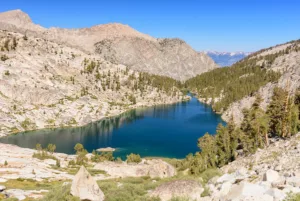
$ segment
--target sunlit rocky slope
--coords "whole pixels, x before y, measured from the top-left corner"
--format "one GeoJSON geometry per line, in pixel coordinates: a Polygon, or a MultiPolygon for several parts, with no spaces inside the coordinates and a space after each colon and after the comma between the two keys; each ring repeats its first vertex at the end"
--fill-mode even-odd
{"type": "Polygon", "coordinates": [[[19,131],[49,127],[72,126],[80,126],[107,116],[115,115],[132,108],[140,106],[148,106],[156,104],[171,103],[180,101],[184,98],[181,92],[176,87],[176,81],[169,78],[165,78],[131,70],[123,65],[111,63],[94,54],[87,53],[78,49],[39,38],[24,35],[19,33],[8,32],[2,30],[0,33],[0,52],[1,56],[0,67],[0,81],[1,85],[0,92],[0,133],[3,135],[19,131]]]}
{"type": "Polygon", "coordinates": [[[0,14],[0,29],[7,30],[45,39],[60,44],[76,48],[90,54],[96,53],[101,58],[114,63],[126,65],[131,69],[167,76],[183,81],[196,75],[218,67],[207,54],[195,52],[190,46],[180,39],[157,39],[145,34],[139,32],[126,25],[118,24],[112,24],[98,25],[90,28],[74,29],[51,28],[47,29],[38,25],[34,24],[28,15],[19,10],[6,12],[0,14]]]}

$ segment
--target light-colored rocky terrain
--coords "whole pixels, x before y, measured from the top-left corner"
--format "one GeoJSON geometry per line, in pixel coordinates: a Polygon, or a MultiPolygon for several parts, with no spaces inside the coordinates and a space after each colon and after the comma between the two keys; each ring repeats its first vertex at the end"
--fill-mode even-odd
{"type": "Polygon", "coordinates": [[[195,51],[187,44],[183,41],[178,39],[157,39],[145,34],[138,32],[127,25],[117,24],[98,25],[90,28],[76,29],[51,28],[47,29],[33,23],[28,15],[19,10],[15,10],[2,13],[0,13],[0,29],[16,32],[40,38],[75,48],[91,54],[97,53],[99,57],[113,63],[122,64],[127,66],[131,69],[162,75],[168,76],[182,81],[218,67],[210,57],[203,53],[199,53],[195,51]]]}
{"type": "Polygon", "coordinates": [[[218,178],[213,178],[209,183],[209,187],[212,192],[211,200],[283,200],[288,193],[300,193],[300,159],[299,161],[300,153],[300,133],[299,133],[287,141],[283,141],[278,139],[267,148],[262,150],[258,150],[254,155],[238,159],[230,164],[223,167],[222,170],[225,174],[218,178]]]}
{"type": "Polygon", "coordinates": [[[22,34],[9,32],[0,30],[0,53],[1,57],[0,64],[0,136],[6,135],[13,132],[50,127],[73,126],[81,126],[105,117],[119,114],[129,109],[144,106],[149,106],[159,104],[168,104],[180,101],[185,98],[179,90],[175,87],[167,93],[152,86],[151,83],[142,85],[139,81],[140,74],[136,71],[130,70],[125,66],[112,63],[104,60],[95,54],[88,54],[78,49],[55,43],[41,38],[29,37],[22,34]],[[131,100],[133,96],[135,100],[131,100]]]}
{"type": "MultiPolygon", "coordinates": [[[[16,197],[23,201],[26,197],[39,198],[49,190],[41,189],[35,191],[31,190],[23,190],[26,188],[25,184],[21,186],[13,188],[6,189],[7,183],[14,181],[20,182],[24,180],[35,181],[39,183],[46,182],[65,182],[66,184],[75,179],[76,181],[81,178],[75,177],[72,170],[77,171],[77,167],[73,168],[69,166],[69,162],[76,159],[77,156],[58,153],[50,154],[59,161],[60,166],[58,169],[56,160],[50,159],[41,160],[34,157],[32,155],[39,153],[38,151],[19,147],[14,145],[4,144],[0,143],[0,193],[7,195],[11,197],[16,197]]],[[[144,159],[138,164],[128,164],[125,162],[104,162],[96,163],[89,160],[88,164],[89,170],[96,171],[102,170],[101,172],[93,176],[93,180],[104,180],[116,178],[150,176],[154,178],[166,178],[174,176],[177,173],[174,167],[159,159],[144,159]]],[[[81,189],[74,189],[75,195],[81,189]]],[[[94,182],[86,181],[87,184],[91,184],[94,182]]],[[[81,174],[86,173],[82,169],[81,174]]],[[[88,154],[87,157],[90,158],[91,154],[88,154]]],[[[81,185],[82,189],[86,187],[81,185]]]]}
{"type": "MultiPolygon", "coordinates": [[[[206,201],[210,200],[219,201],[241,201],[245,200],[252,201],[266,200],[275,201],[284,200],[290,193],[295,194],[300,192],[300,133],[287,140],[273,139],[269,147],[264,149],[260,149],[253,155],[245,157],[240,157],[236,160],[220,169],[221,175],[212,177],[207,183],[203,183],[202,177],[193,176],[177,177],[178,172],[170,165],[159,159],[144,159],[138,164],[128,164],[125,162],[101,162],[97,163],[89,161],[87,166],[90,171],[101,171],[92,176],[86,171],[80,170],[76,176],[71,171],[74,167],[68,165],[69,161],[74,160],[77,156],[57,153],[51,154],[60,161],[61,167],[57,169],[55,160],[52,159],[40,160],[31,156],[38,151],[18,147],[13,145],[0,144],[0,187],[0,192],[10,197],[16,197],[23,201],[26,197],[37,198],[42,197],[48,190],[41,188],[34,190],[23,190],[24,186],[12,188],[9,182],[26,180],[42,182],[61,182],[65,185],[69,184],[73,180],[73,194],[78,195],[74,192],[82,192],[82,195],[89,195],[94,188],[94,193],[98,191],[93,180],[103,181],[114,178],[114,179],[150,176],[154,183],[156,178],[166,178],[155,188],[148,192],[149,196],[158,197],[164,201],[176,197],[180,197],[189,200],[206,201]],[[81,185],[77,181],[83,180],[88,185],[81,185]],[[207,192],[203,198],[204,189],[207,192]],[[87,186],[94,186],[92,189],[87,186]]],[[[123,184],[119,183],[118,188],[122,189],[123,184]]],[[[96,195],[103,197],[102,193],[96,195]]]]}
{"type": "MultiPolygon", "coordinates": [[[[298,41],[293,41],[286,44],[280,45],[263,50],[257,53],[252,54],[248,59],[258,58],[257,65],[259,66],[263,66],[269,70],[277,71],[282,73],[282,75],[278,82],[279,83],[268,83],[267,85],[260,88],[259,93],[263,99],[261,106],[264,109],[266,109],[269,103],[273,93],[273,88],[276,86],[289,90],[291,95],[300,87],[300,50],[299,52],[300,42],[298,41]],[[272,56],[277,57],[271,65],[265,63],[267,63],[263,56],[272,56]],[[274,56],[274,54],[287,51],[287,47],[290,52],[286,54],[282,54],[278,56],[274,56]]],[[[256,97],[245,97],[239,101],[234,103],[223,113],[222,118],[227,121],[233,116],[234,121],[238,124],[240,124],[243,118],[242,110],[245,108],[248,109],[251,107],[256,97]]]]}

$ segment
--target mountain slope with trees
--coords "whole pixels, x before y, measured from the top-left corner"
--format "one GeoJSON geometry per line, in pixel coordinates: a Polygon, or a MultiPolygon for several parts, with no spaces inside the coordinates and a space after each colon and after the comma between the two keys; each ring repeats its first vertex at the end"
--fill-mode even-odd
{"type": "Polygon", "coordinates": [[[255,97],[258,93],[262,99],[260,106],[264,111],[270,102],[274,87],[280,87],[286,89],[293,95],[300,86],[300,70],[299,66],[300,58],[300,40],[294,41],[261,50],[250,55],[241,61],[228,68],[217,69],[195,77],[186,82],[186,86],[196,93],[201,101],[211,104],[217,112],[223,113],[223,118],[228,121],[232,116],[235,123],[240,124],[243,119],[243,109],[249,109],[255,101],[255,97]]]}

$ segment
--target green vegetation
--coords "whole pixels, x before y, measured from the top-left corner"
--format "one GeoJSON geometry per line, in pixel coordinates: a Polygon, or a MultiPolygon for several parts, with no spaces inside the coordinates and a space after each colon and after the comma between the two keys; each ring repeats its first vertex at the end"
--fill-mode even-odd
{"type": "Polygon", "coordinates": [[[9,59],[10,58],[6,55],[1,55],[1,61],[5,61],[9,59]]]}
{"type": "Polygon", "coordinates": [[[131,103],[132,101],[132,104],[136,104],[136,99],[134,95],[132,94],[131,93],[128,97],[128,99],[131,103]]]}
{"type": "Polygon", "coordinates": [[[294,194],[291,193],[289,194],[288,195],[285,199],[284,201],[300,201],[300,193],[294,194]]]}
{"type": "MultiPolygon", "coordinates": [[[[298,92],[295,97],[290,97],[289,93],[285,90],[280,88],[275,88],[272,100],[266,113],[259,107],[261,99],[258,95],[250,110],[244,110],[244,119],[240,127],[236,126],[231,119],[226,127],[220,124],[215,135],[206,134],[198,140],[198,146],[201,151],[194,154],[190,154],[183,160],[175,161],[175,167],[181,170],[189,169],[190,174],[196,175],[200,175],[207,170],[223,166],[234,160],[238,154],[238,150],[245,155],[255,153],[258,148],[263,148],[269,145],[269,137],[278,136],[282,138],[286,138],[296,133],[300,129],[299,108],[299,101],[300,97],[298,92]]],[[[211,175],[215,175],[216,173],[212,171],[211,175]]]]}
{"type": "Polygon", "coordinates": [[[60,167],[60,160],[56,158],[53,154],[54,153],[56,149],[56,145],[52,144],[48,144],[47,149],[43,149],[41,145],[42,144],[36,144],[36,149],[38,152],[33,154],[32,158],[38,158],[39,160],[52,159],[56,161],[56,167],[60,167]],[[48,153],[50,152],[51,154],[48,153]]]}
{"type": "Polygon", "coordinates": [[[231,67],[225,68],[219,68],[214,70],[197,76],[191,79],[186,82],[186,86],[193,91],[197,92],[201,98],[205,100],[212,99],[211,104],[214,110],[218,112],[222,112],[227,109],[230,104],[241,99],[246,96],[250,96],[254,94],[261,87],[265,85],[270,82],[275,82],[280,78],[280,74],[272,71],[268,71],[265,69],[255,65],[257,60],[250,59],[236,64],[231,67]],[[218,101],[216,101],[217,98],[222,98],[218,101]]]}
{"type": "MultiPolygon", "coordinates": [[[[76,159],[76,165],[82,165],[87,164],[85,163],[89,160],[88,159],[86,156],[87,152],[88,153],[86,149],[84,149],[84,146],[82,144],[78,143],[77,143],[74,148],[74,149],[76,152],[77,157],[76,159]]],[[[75,162],[69,162],[69,165],[73,165],[75,162]]]]}
{"type": "Polygon", "coordinates": [[[32,190],[49,190],[53,188],[53,186],[64,183],[61,181],[49,181],[45,180],[41,181],[37,181],[32,179],[27,179],[20,178],[16,179],[11,179],[4,183],[0,183],[0,185],[5,185],[7,189],[13,189],[32,190]]]}
{"type": "Polygon", "coordinates": [[[56,145],[52,144],[48,144],[47,149],[52,155],[54,153],[56,149],[56,145]]]}
{"type": "Polygon", "coordinates": [[[56,185],[55,187],[51,189],[51,190],[46,196],[39,200],[40,201],[79,201],[81,200],[77,197],[73,197],[70,193],[70,185],[66,186],[60,185],[56,185]]]}
{"type": "Polygon", "coordinates": [[[190,199],[186,197],[174,197],[169,201],[189,201],[190,199]]]}
{"type": "Polygon", "coordinates": [[[130,155],[127,155],[127,161],[126,159],[127,163],[140,163],[141,162],[141,158],[139,154],[135,154],[131,153],[130,155]]]}
{"type": "Polygon", "coordinates": [[[92,161],[95,162],[111,161],[114,161],[113,152],[102,152],[99,154],[98,152],[94,151],[93,152],[93,156],[91,158],[92,161]]]}
{"type": "Polygon", "coordinates": [[[26,118],[22,123],[21,121],[21,125],[25,130],[28,129],[31,124],[31,122],[29,118],[26,118]]]}
{"type": "Polygon", "coordinates": [[[69,126],[73,125],[77,125],[78,124],[76,120],[74,119],[76,118],[72,118],[68,123],[68,125],[71,125],[69,126]]]}
{"type": "Polygon", "coordinates": [[[147,196],[148,190],[155,189],[153,188],[157,187],[159,182],[154,183],[150,177],[142,177],[138,178],[133,178],[115,179],[99,181],[98,184],[101,189],[104,193],[105,195],[106,201],[144,201],[144,200],[153,201],[159,200],[161,199],[155,198],[150,198],[147,196]],[[119,184],[123,185],[120,187],[118,187],[118,183],[119,184]]]}
{"type": "MultiPolygon", "coordinates": [[[[138,72],[132,72],[127,69],[123,70],[119,69],[116,71],[110,71],[112,70],[104,71],[100,69],[102,69],[102,65],[101,61],[95,60],[90,60],[85,58],[82,63],[83,67],[83,70],[81,70],[81,74],[86,74],[93,77],[96,81],[100,83],[100,87],[97,83],[94,88],[104,91],[108,90],[117,91],[121,90],[121,88],[125,87],[132,90],[132,92],[140,92],[142,93],[149,89],[149,87],[158,89],[158,91],[162,91],[166,93],[170,96],[175,96],[179,90],[182,86],[180,82],[168,77],[164,76],[154,75],[142,72],[136,73],[138,72]],[[120,74],[123,74],[122,78],[122,85],[121,83],[120,74]]],[[[135,104],[136,101],[134,96],[131,95],[127,97],[129,101],[135,104]]],[[[81,95],[88,95],[88,90],[82,89],[81,95]]]]}

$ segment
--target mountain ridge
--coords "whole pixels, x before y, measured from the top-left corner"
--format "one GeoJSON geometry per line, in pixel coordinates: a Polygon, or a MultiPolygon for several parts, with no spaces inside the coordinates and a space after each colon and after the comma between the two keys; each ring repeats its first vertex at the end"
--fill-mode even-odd
{"type": "Polygon", "coordinates": [[[52,27],[48,29],[33,23],[28,14],[20,10],[16,10],[0,13],[0,29],[21,33],[30,36],[42,38],[56,43],[63,44],[81,49],[81,50],[91,54],[99,54],[99,49],[104,49],[100,55],[103,59],[108,59],[112,62],[125,65],[132,69],[159,75],[168,76],[181,81],[184,81],[194,76],[218,67],[211,58],[192,49],[186,42],[179,40],[169,39],[167,44],[161,43],[165,39],[158,39],[142,33],[134,29],[129,26],[118,23],[113,23],[101,25],[96,25],[89,28],[71,29],[52,27]],[[101,42],[107,42],[104,47],[100,47],[101,42]]]}

